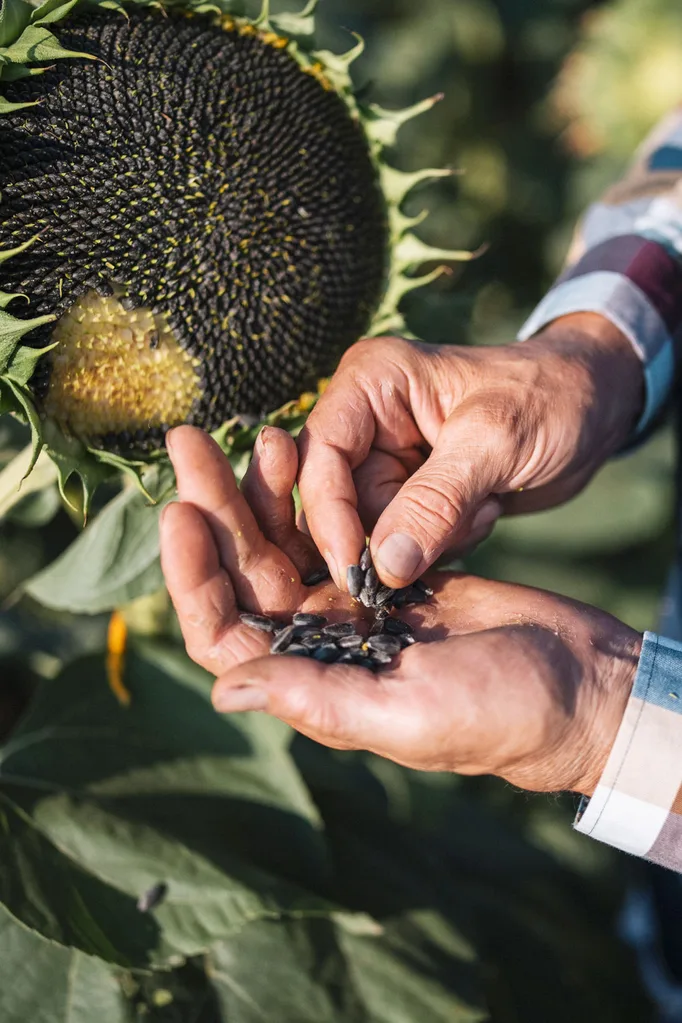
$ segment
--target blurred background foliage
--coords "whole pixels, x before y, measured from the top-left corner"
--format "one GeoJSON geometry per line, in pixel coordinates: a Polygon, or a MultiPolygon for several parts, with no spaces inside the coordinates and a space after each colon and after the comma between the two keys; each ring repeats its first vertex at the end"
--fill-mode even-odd
{"type": "MultiPolygon", "coordinates": [[[[376,101],[393,108],[441,91],[445,97],[430,113],[404,127],[394,159],[402,169],[447,165],[459,171],[452,179],[425,187],[410,200],[411,212],[427,206],[432,212],[421,230],[436,245],[488,249],[476,262],[456,267],[431,287],[410,297],[407,309],[411,331],[430,342],[488,345],[508,342],[558,273],[578,215],[623,170],[637,145],[662,114],[682,98],[682,11],[677,0],[419,0],[321,0],[322,45],[346,50],[351,29],[365,37],[367,50],[356,66],[358,81],[376,101]]],[[[602,606],[639,629],[655,627],[673,546],[672,437],[665,429],[640,450],[607,466],[584,494],[563,509],[505,523],[467,563],[473,571],[555,590],[602,606]]],[[[428,838],[447,823],[449,860],[476,891],[495,877],[490,896],[496,907],[515,886],[523,893],[547,873],[557,898],[556,925],[570,903],[585,922],[578,941],[583,943],[592,926],[606,963],[614,953],[603,937],[613,927],[623,884],[623,858],[570,830],[574,801],[522,795],[493,780],[414,775],[385,762],[365,757],[361,765],[381,786],[391,824],[428,838]]],[[[21,583],[47,564],[76,537],[79,528],[50,491],[26,496],[0,524],[0,674],[3,690],[0,731],[7,732],[27,692],[76,657],[103,649],[107,616],[74,616],[47,611],[20,594],[21,583]]],[[[135,1019],[214,1021],[204,962],[193,962],[183,968],[133,983],[127,1000],[135,1019]]],[[[484,960],[501,964],[515,940],[512,915],[493,914],[499,948],[479,909],[474,945],[484,960]]],[[[549,1019],[546,993],[518,1017],[507,986],[512,979],[501,976],[490,982],[496,1021],[549,1019]]],[[[598,1020],[648,1019],[642,1003],[634,1001],[631,1009],[597,996],[585,1015],[589,998],[574,1011],[598,1020]]],[[[20,428],[2,421],[0,447],[7,459],[25,443],[20,428]]],[[[319,783],[305,747],[297,755],[310,788],[319,783]]],[[[387,824],[386,843],[395,842],[387,824]]]]}

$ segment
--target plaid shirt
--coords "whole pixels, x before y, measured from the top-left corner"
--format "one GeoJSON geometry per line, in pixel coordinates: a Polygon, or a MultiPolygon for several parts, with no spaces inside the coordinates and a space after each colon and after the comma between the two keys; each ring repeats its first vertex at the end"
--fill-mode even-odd
{"type": "MultiPolygon", "coordinates": [[[[518,340],[525,340],[556,317],[579,311],[597,312],[609,318],[630,340],[645,366],[646,404],[634,438],[641,438],[657,423],[671,396],[682,351],[682,111],[681,107],[666,118],[642,146],[625,178],[588,209],[577,231],[564,272],[522,328],[518,340]]],[[[603,775],[591,799],[582,801],[576,822],[578,831],[682,873],[682,641],[682,572],[677,564],[672,576],[668,617],[661,627],[672,639],[646,632],[634,687],[621,726],[603,775]]]]}

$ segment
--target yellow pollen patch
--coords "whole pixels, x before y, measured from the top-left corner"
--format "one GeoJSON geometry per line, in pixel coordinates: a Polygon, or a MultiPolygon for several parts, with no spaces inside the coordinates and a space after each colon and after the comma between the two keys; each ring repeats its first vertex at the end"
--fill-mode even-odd
{"type": "Polygon", "coordinates": [[[117,297],[102,297],[90,290],[55,325],[51,338],[59,344],[48,356],[51,360],[50,383],[44,402],[45,412],[69,432],[85,438],[166,425],[176,425],[185,421],[201,392],[197,369],[199,362],[182,349],[162,316],[145,309],[125,310],[117,297]]]}

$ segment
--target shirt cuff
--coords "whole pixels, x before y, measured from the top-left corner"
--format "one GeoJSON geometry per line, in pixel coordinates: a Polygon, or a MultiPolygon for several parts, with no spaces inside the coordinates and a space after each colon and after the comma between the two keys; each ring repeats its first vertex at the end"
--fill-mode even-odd
{"type": "Polygon", "coordinates": [[[640,660],[631,696],[605,769],[592,797],[581,805],[574,825],[578,831],[622,850],[675,870],[682,873],[682,643],[645,632],[640,660]]]}
{"type": "Polygon", "coordinates": [[[639,235],[623,235],[606,241],[587,251],[580,260],[563,274],[522,327],[518,335],[520,341],[528,339],[553,320],[570,313],[593,312],[604,316],[617,326],[630,341],[643,363],[645,379],[645,407],[632,439],[639,438],[655,420],[669,397],[675,373],[674,339],[682,323],[682,264],[660,244],[639,235]]]}

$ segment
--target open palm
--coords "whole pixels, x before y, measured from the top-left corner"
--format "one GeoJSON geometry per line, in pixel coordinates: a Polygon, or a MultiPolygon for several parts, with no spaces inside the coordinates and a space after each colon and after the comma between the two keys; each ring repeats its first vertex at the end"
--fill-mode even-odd
{"type": "Polygon", "coordinates": [[[592,791],[616,733],[635,674],[639,635],[604,613],[549,593],[454,573],[437,573],[429,580],[435,591],[433,602],[402,611],[419,640],[378,676],[360,667],[269,656],[269,637],[243,625],[239,612],[266,613],[285,622],[298,610],[322,612],[332,621],[355,620],[360,627],[368,612],[329,581],[310,588],[301,581],[323,563],[310,538],[296,530],[292,491],[298,464],[295,444],[284,432],[269,428],[261,434],[240,493],[226,457],[208,436],[189,426],[171,431],[169,449],[177,474],[180,502],[168,506],[162,520],[162,564],[190,656],[219,678],[214,691],[214,704],[222,711],[266,710],[322,743],[339,748],[364,748],[418,769],[500,774],[514,783],[531,789],[592,791]]]}

